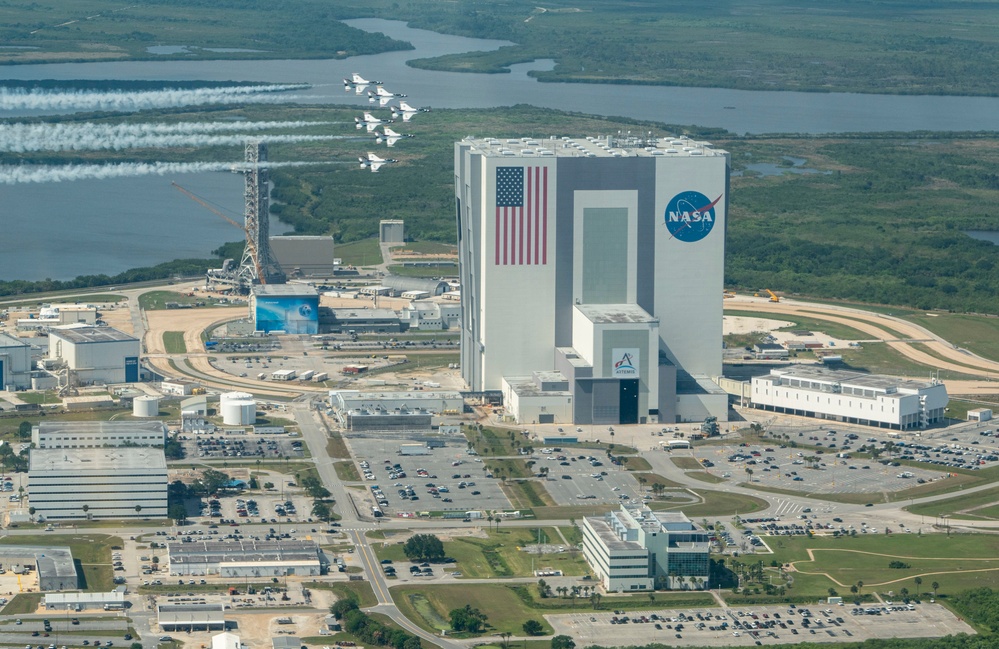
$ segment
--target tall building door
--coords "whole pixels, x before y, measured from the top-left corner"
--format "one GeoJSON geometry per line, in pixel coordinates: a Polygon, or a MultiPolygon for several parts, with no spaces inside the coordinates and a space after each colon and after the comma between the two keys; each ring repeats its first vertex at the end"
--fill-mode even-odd
{"type": "Polygon", "coordinates": [[[622,379],[619,383],[619,399],[620,424],[638,424],[639,386],[639,379],[622,379]]]}

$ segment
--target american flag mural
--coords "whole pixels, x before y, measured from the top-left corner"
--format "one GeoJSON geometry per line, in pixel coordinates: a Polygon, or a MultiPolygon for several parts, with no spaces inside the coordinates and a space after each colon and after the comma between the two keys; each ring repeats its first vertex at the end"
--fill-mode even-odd
{"type": "Polygon", "coordinates": [[[544,167],[518,167],[496,167],[495,257],[494,264],[499,265],[547,265],[547,213],[548,169],[544,167]]]}

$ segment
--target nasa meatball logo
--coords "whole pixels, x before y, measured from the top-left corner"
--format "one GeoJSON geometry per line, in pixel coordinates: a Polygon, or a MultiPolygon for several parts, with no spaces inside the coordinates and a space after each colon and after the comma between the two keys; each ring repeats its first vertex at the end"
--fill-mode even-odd
{"type": "Polygon", "coordinates": [[[721,200],[722,195],[712,201],[702,193],[695,191],[686,191],[678,194],[671,199],[667,205],[665,212],[665,224],[670,233],[670,237],[688,243],[700,241],[710,233],[716,221],[715,205],[721,200]]]}
{"type": "Polygon", "coordinates": [[[312,309],[311,306],[307,304],[303,304],[298,307],[298,312],[299,316],[307,319],[311,317],[312,313],[312,309]]]}

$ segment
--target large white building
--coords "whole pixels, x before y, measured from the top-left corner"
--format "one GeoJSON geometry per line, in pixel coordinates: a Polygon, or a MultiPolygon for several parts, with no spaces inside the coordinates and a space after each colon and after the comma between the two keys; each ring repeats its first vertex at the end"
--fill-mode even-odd
{"type": "Polygon", "coordinates": [[[36,448],[90,448],[128,446],[164,446],[167,438],[167,426],[160,421],[43,421],[32,428],[32,442],[36,448]]]}
{"type": "Polygon", "coordinates": [[[28,343],[6,333],[0,333],[0,389],[9,389],[14,390],[31,388],[31,349],[28,343]]]}
{"type": "Polygon", "coordinates": [[[582,524],[584,557],[607,592],[630,592],[661,588],[676,589],[700,589],[708,587],[709,569],[709,539],[707,533],[680,512],[655,512],[644,506],[630,508],[623,504],[619,510],[609,512],[601,517],[585,517],[582,524]]]}
{"type": "Polygon", "coordinates": [[[164,518],[167,514],[167,489],[168,477],[163,449],[134,447],[117,448],[31,449],[29,463],[29,482],[30,504],[36,511],[36,516],[49,520],[82,519],[121,519],[164,518]]]}
{"type": "Polygon", "coordinates": [[[581,139],[507,140],[468,138],[456,144],[456,203],[462,299],[461,365],[464,378],[473,391],[502,390],[504,377],[521,379],[539,371],[560,371],[568,382],[575,423],[610,424],[699,420],[709,415],[727,419],[727,396],[714,382],[722,372],[722,293],[729,168],[729,155],[704,143],[683,138],[648,141],[590,138],[581,139]]]}
{"type": "Polygon", "coordinates": [[[255,578],[293,575],[316,576],[323,574],[328,564],[317,545],[311,541],[249,541],[198,542],[192,543],[168,543],[169,569],[171,575],[215,575],[238,578],[255,578]]]}
{"type": "Polygon", "coordinates": [[[73,373],[78,384],[106,384],[139,381],[139,365],[140,341],[131,335],[110,327],[103,327],[71,325],[63,328],[52,328],[49,333],[49,359],[62,360],[73,373]]]}
{"type": "Polygon", "coordinates": [[[904,430],[925,428],[942,420],[949,400],[945,385],[934,380],[918,381],[810,366],[797,366],[789,368],[772,370],[769,375],[752,378],[752,406],[760,409],[845,422],[904,430]]]}

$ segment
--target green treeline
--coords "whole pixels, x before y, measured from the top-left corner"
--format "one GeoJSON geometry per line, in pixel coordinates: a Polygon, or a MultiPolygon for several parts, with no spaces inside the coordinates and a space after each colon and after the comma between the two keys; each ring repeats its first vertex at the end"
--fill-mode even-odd
{"type": "Polygon", "coordinates": [[[81,289],[162,279],[177,276],[185,277],[203,275],[209,268],[219,266],[219,261],[186,259],[168,262],[151,267],[133,269],[111,276],[105,274],[81,276],[71,280],[53,280],[49,279],[37,281],[18,280],[0,281],[0,296],[16,295],[81,289]]]}
{"type": "Polygon", "coordinates": [[[401,629],[388,626],[372,618],[360,610],[356,595],[337,600],[330,608],[332,614],[342,622],[344,631],[358,638],[365,643],[396,649],[421,649],[422,644],[420,638],[401,629]]]}

